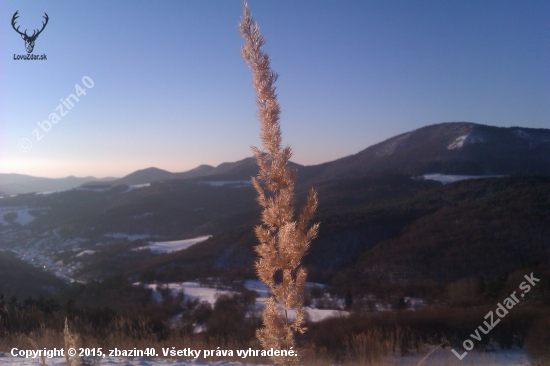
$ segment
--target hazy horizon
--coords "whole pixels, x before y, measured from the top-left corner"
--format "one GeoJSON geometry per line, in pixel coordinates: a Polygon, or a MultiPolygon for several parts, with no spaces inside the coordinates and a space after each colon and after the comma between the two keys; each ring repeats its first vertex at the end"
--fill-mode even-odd
{"type": "MultiPolygon", "coordinates": [[[[250,145],[261,146],[250,72],[239,54],[243,42],[237,28],[242,12],[241,1],[170,1],[143,3],[97,1],[70,3],[56,1],[36,3],[5,1],[0,4],[4,19],[0,24],[0,85],[0,172],[59,178],[68,176],[121,177],[140,169],[155,167],[173,172],[183,172],[204,164],[215,166],[252,156],[250,145]],[[50,21],[36,40],[33,55],[47,54],[47,61],[14,60],[14,55],[26,55],[24,42],[11,26],[12,15],[18,10],[20,29],[40,29],[46,12],[50,21]],[[36,124],[46,120],[70,94],[76,94],[75,83],[86,88],[86,93],[47,133],[36,124]],[[20,149],[23,138],[33,143],[28,152],[20,149]]],[[[249,6],[267,40],[265,48],[272,58],[272,67],[280,76],[277,85],[282,114],[283,143],[293,146],[293,162],[305,165],[318,164],[350,155],[398,134],[440,122],[463,121],[501,127],[550,128],[550,51],[548,47],[550,2],[440,1],[359,1],[346,3],[333,1],[272,2],[250,1],[249,6]]]]}

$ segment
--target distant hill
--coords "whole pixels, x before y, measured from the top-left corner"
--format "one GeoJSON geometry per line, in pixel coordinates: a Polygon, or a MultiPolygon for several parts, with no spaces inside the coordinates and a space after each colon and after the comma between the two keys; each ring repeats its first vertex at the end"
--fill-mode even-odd
{"type": "MultiPolygon", "coordinates": [[[[177,179],[186,179],[223,180],[249,180],[251,176],[257,175],[258,169],[254,156],[234,162],[229,162],[223,163],[215,167],[208,165],[202,165],[189,171],[177,173],[173,173],[160,169],[152,167],[134,172],[122,178],[111,181],[107,183],[112,186],[123,185],[133,185],[144,184],[159,181],[163,181],[177,179]]],[[[86,186],[105,185],[105,182],[91,182],[84,185],[86,186]]],[[[302,168],[301,165],[291,162],[290,165],[295,168],[302,168]]]]}
{"type": "MultiPolygon", "coordinates": [[[[216,180],[249,180],[252,176],[256,176],[258,173],[258,168],[255,157],[251,157],[232,163],[222,163],[212,170],[200,178],[216,180]]],[[[293,162],[289,162],[290,167],[301,170],[303,166],[293,162]]]]}
{"type": "MultiPolygon", "coordinates": [[[[457,175],[550,175],[550,130],[514,127],[507,128],[489,126],[466,122],[447,122],[424,127],[391,138],[352,155],[318,165],[307,166],[291,163],[293,167],[298,168],[298,181],[304,183],[321,180],[352,178],[390,174],[417,176],[433,173],[457,175]]],[[[223,163],[215,167],[204,165],[189,171],[180,173],[171,173],[154,168],[138,171],[118,180],[109,183],[113,185],[124,184],[141,184],[159,180],[180,179],[246,180],[257,174],[258,169],[254,158],[250,157],[236,162],[223,163]]]]}
{"type": "Polygon", "coordinates": [[[255,158],[251,157],[235,162],[227,163],[223,163],[217,166],[202,177],[216,177],[217,180],[249,180],[251,176],[255,176],[257,174],[258,170],[255,158]]]}
{"type": "MultiPolygon", "coordinates": [[[[172,179],[174,173],[169,172],[165,170],[159,169],[154,167],[150,167],[145,169],[139,170],[127,175],[122,178],[109,182],[109,184],[113,186],[125,184],[128,185],[135,185],[149,183],[161,180],[172,179]]],[[[95,183],[89,183],[91,184],[86,184],[86,186],[95,185],[95,183]]]]}
{"type": "Polygon", "coordinates": [[[312,180],[328,178],[388,174],[403,174],[414,176],[432,173],[464,175],[550,175],[550,130],[514,127],[508,128],[496,127],[464,122],[449,122],[424,127],[391,138],[355,154],[330,162],[306,167],[299,172],[300,180],[312,180]]]}
{"type": "Polygon", "coordinates": [[[64,178],[45,178],[19,174],[9,173],[0,173],[0,196],[20,194],[35,192],[44,192],[61,191],[75,188],[83,184],[91,181],[102,182],[107,182],[116,179],[116,178],[109,177],[100,179],[90,176],[81,178],[72,176],[64,178]]]}
{"type": "MultiPolygon", "coordinates": [[[[136,185],[175,179],[191,179],[209,174],[215,168],[209,165],[200,165],[200,166],[185,172],[178,173],[174,173],[158,168],[152,167],[136,171],[121,178],[110,181],[106,184],[111,186],[126,185],[136,185]]],[[[89,182],[82,185],[83,187],[98,186],[104,186],[106,182],[89,182]]]]}
{"type": "MultiPolygon", "coordinates": [[[[539,129],[514,127],[506,128],[489,126],[466,122],[447,122],[424,127],[391,138],[352,155],[318,165],[307,166],[291,163],[294,168],[298,168],[298,183],[310,183],[314,181],[384,175],[389,174],[416,176],[433,173],[459,175],[550,175],[550,129],[539,129]]],[[[80,186],[106,185],[135,185],[177,179],[220,180],[247,180],[256,175],[258,170],[254,156],[234,162],[226,162],[217,166],[203,165],[185,172],[174,173],[153,167],[136,171],[120,179],[106,178],[97,180],[93,177],[78,178],[70,177],[59,179],[41,178],[12,174],[0,174],[0,189],[5,195],[36,192],[66,190],[80,186]]]]}

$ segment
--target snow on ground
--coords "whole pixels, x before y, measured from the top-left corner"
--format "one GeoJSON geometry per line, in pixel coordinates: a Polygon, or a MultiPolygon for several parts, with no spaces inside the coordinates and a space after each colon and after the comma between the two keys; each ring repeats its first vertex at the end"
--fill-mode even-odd
{"type": "MultiPolygon", "coordinates": [[[[104,358],[97,358],[99,366],[255,366],[248,363],[219,361],[217,362],[209,362],[199,359],[169,359],[142,357],[106,357],[104,358]]],[[[14,357],[9,353],[4,353],[0,352],[0,366],[40,366],[39,359],[14,357]]],[[[45,358],[46,366],[66,366],[66,362],[64,357],[56,357],[54,358],[45,358]]],[[[91,357],[88,364],[95,364],[91,357]]]]}
{"type": "MultiPolygon", "coordinates": [[[[529,359],[524,349],[502,350],[498,349],[493,352],[487,352],[475,351],[469,352],[461,361],[452,353],[451,349],[447,347],[446,349],[439,348],[429,355],[422,365],[427,366],[471,366],[475,365],[484,366],[509,366],[530,365],[529,359]]],[[[388,363],[401,366],[415,366],[428,354],[428,350],[426,352],[403,357],[397,356],[387,358],[388,363]]],[[[460,354],[463,352],[456,351],[460,354]]]]}
{"type": "MultiPolygon", "coordinates": [[[[497,365],[502,366],[525,366],[531,364],[526,354],[525,350],[498,350],[494,352],[470,352],[461,362],[453,354],[448,347],[445,349],[438,349],[425,360],[421,365],[428,366],[470,366],[474,365],[483,366],[493,366],[497,365]]],[[[198,359],[168,359],[144,357],[113,357],[97,358],[97,363],[91,358],[87,358],[88,364],[96,364],[100,366],[255,366],[255,364],[236,362],[219,361],[215,362],[209,362],[202,359],[202,352],[198,359]]],[[[382,361],[382,365],[409,366],[417,365],[427,354],[427,352],[402,357],[400,356],[387,357],[382,361]]],[[[10,352],[6,353],[0,352],[0,366],[39,366],[39,359],[25,358],[11,356],[10,352]]],[[[66,362],[64,357],[56,357],[54,358],[45,358],[46,366],[65,366],[66,362]]],[[[156,352],[161,352],[158,348],[156,352]]]]}
{"type": "Polygon", "coordinates": [[[151,236],[152,235],[138,234],[117,233],[105,233],[107,234],[102,235],[110,238],[121,239],[126,239],[130,241],[134,241],[136,240],[150,238],[151,236]]]}
{"type": "Polygon", "coordinates": [[[447,147],[448,150],[457,149],[459,149],[463,147],[465,142],[466,143],[470,143],[485,142],[484,138],[480,136],[476,136],[469,133],[469,134],[461,136],[457,138],[450,144],[447,147]]]}
{"type": "Polygon", "coordinates": [[[199,183],[203,184],[207,184],[211,186],[228,186],[234,188],[244,187],[252,185],[252,184],[251,180],[239,180],[235,181],[200,181],[199,183]]]}
{"type": "Polygon", "coordinates": [[[451,183],[462,180],[471,179],[487,178],[502,177],[502,175],[449,175],[439,174],[433,173],[435,174],[426,174],[422,177],[427,180],[435,180],[440,182],[444,184],[451,183]]]}
{"type": "MultiPolygon", "coordinates": [[[[184,295],[184,302],[188,299],[193,300],[197,299],[200,301],[204,301],[214,305],[217,297],[224,294],[232,295],[235,291],[216,288],[202,285],[196,282],[184,282],[182,283],[171,283],[164,285],[170,289],[173,296],[176,296],[179,292],[183,291],[184,295]]],[[[268,287],[260,281],[254,280],[245,281],[245,288],[256,291],[259,295],[256,301],[253,311],[258,314],[264,309],[264,301],[267,297],[269,293],[268,287]]],[[[305,311],[308,313],[310,320],[316,322],[332,317],[346,316],[349,314],[347,311],[330,309],[320,309],[305,307],[305,311]]],[[[151,284],[143,285],[153,290],[153,299],[158,302],[162,301],[162,297],[157,288],[163,285],[151,284]]],[[[295,319],[295,311],[290,310],[288,314],[290,319],[295,319]]]]}
{"type": "Polygon", "coordinates": [[[261,298],[265,298],[268,296],[269,292],[269,287],[262,282],[257,280],[249,280],[245,281],[244,286],[249,290],[253,290],[257,292],[260,297],[261,298]]]}
{"type": "MultiPolygon", "coordinates": [[[[346,316],[350,314],[347,311],[331,309],[320,309],[308,307],[304,307],[304,309],[308,315],[309,319],[314,322],[321,321],[328,318],[335,317],[346,316]]],[[[269,288],[265,284],[260,281],[254,280],[249,280],[245,282],[245,286],[247,289],[256,291],[259,295],[256,301],[255,311],[259,313],[264,309],[264,302],[269,293],[269,288]]],[[[324,287],[324,285],[311,283],[306,283],[306,287],[324,287]]],[[[295,311],[291,310],[288,314],[289,319],[295,319],[296,317],[295,311]]],[[[278,310],[282,311],[281,306],[278,310]]]]}
{"type": "Polygon", "coordinates": [[[465,140],[467,139],[468,135],[464,135],[459,137],[449,145],[448,145],[447,149],[451,150],[452,149],[458,149],[462,147],[464,143],[465,140]]]}
{"type": "MultiPolygon", "coordinates": [[[[349,313],[346,311],[330,309],[319,309],[307,307],[304,307],[304,309],[307,313],[311,321],[316,322],[332,317],[347,316],[349,313]]],[[[254,280],[247,280],[244,285],[247,289],[256,291],[260,297],[256,301],[256,311],[259,312],[263,310],[264,304],[264,299],[268,297],[269,292],[269,288],[265,284],[260,281],[254,280]]],[[[306,283],[306,287],[310,288],[313,287],[325,287],[321,284],[311,283],[306,283]]],[[[295,311],[289,311],[289,319],[295,319],[295,311]]]]}
{"type": "Polygon", "coordinates": [[[184,294],[185,298],[196,299],[200,301],[206,301],[213,305],[215,303],[217,296],[227,294],[231,294],[234,292],[227,290],[222,290],[214,288],[206,287],[202,286],[198,283],[194,282],[185,282],[184,285],[184,294]]]}
{"type": "Polygon", "coordinates": [[[146,187],[149,187],[150,185],[150,183],[146,183],[144,184],[130,185],[126,190],[121,192],[122,193],[126,193],[131,191],[135,189],[146,187]]]}
{"type": "Polygon", "coordinates": [[[84,187],[79,187],[74,189],[77,190],[88,191],[97,192],[105,192],[111,190],[112,187],[110,186],[88,186],[84,187]]]}
{"type": "Polygon", "coordinates": [[[205,236],[197,237],[195,238],[182,240],[161,242],[151,242],[146,246],[133,249],[135,250],[150,249],[152,252],[161,254],[168,253],[180,250],[186,249],[191,246],[204,241],[212,237],[210,234],[205,236]]]}
{"type": "MultiPolygon", "coordinates": [[[[184,296],[184,300],[190,299],[191,300],[195,300],[204,301],[214,305],[217,296],[225,294],[230,294],[235,293],[232,291],[219,289],[202,286],[196,282],[185,282],[181,283],[170,283],[165,285],[171,290],[172,295],[176,295],[183,290],[184,296]]],[[[159,285],[155,284],[148,284],[144,286],[153,290],[153,299],[159,302],[162,301],[162,297],[157,289],[159,285]]]]}
{"type": "MultiPolygon", "coordinates": [[[[314,322],[318,322],[328,318],[339,317],[344,317],[349,315],[349,312],[340,310],[322,309],[317,309],[306,307],[304,308],[308,315],[310,321],[314,322]]],[[[295,319],[295,314],[292,314],[292,319],[295,319]]]]}
{"type": "Polygon", "coordinates": [[[81,257],[85,255],[90,255],[95,253],[95,251],[93,250],[85,250],[76,255],[76,257],[81,257]]]}
{"type": "Polygon", "coordinates": [[[13,221],[21,225],[25,225],[33,221],[34,221],[35,217],[31,215],[28,211],[28,206],[20,206],[18,207],[0,207],[0,223],[3,225],[11,225],[10,223],[4,220],[4,215],[8,213],[13,212],[17,213],[17,218],[13,221]]]}
{"type": "MultiPolygon", "coordinates": [[[[524,349],[503,350],[497,349],[493,352],[481,352],[475,351],[469,352],[460,362],[448,347],[444,349],[437,349],[425,359],[421,365],[430,366],[470,366],[474,365],[487,366],[501,365],[506,366],[531,365],[524,349]]],[[[169,359],[142,357],[107,357],[98,359],[100,363],[95,363],[90,359],[88,364],[95,364],[99,366],[255,366],[254,364],[235,362],[209,362],[204,360],[202,356],[197,359],[169,359]]],[[[196,282],[185,282],[181,283],[171,283],[166,285],[175,295],[183,289],[186,299],[197,299],[201,301],[206,301],[213,305],[217,295],[234,293],[233,291],[204,286],[196,282]]],[[[380,364],[399,366],[411,366],[418,365],[434,346],[427,348],[424,352],[416,353],[402,357],[398,355],[387,357],[380,364]]],[[[37,359],[16,358],[7,353],[0,353],[0,366],[36,366],[40,364],[37,359]]],[[[319,321],[328,317],[344,316],[348,313],[344,311],[305,308],[312,321],[319,321]]],[[[267,286],[259,281],[250,280],[245,282],[245,287],[258,292],[261,296],[256,303],[263,308],[263,300],[269,293],[267,286]]],[[[46,359],[46,366],[66,366],[64,358],[46,359]]],[[[144,285],[154,291],[154,298],[158,301],[162,301],[162,297],[157,290],[158,284],[144,285]]],[[[294,317],[293,312],[289,316],[294,317]]]]}

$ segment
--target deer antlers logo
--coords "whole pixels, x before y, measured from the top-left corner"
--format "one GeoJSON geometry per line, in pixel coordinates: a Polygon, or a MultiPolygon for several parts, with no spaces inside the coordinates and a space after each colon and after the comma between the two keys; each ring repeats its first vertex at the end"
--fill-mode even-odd
{"type": "Polygon", "coordinates": [[[47,24],[49,19],[47,13],[44,14],[45,22],[43,22],[42,29],[38,30],[34,30],[33,34],[30,37],[27,33],[27,30],[24,32],[19,31],[19,25],[16,29],[16,20],[19,16],[17,10],[12,18],[11,24],[14,30],[21,35],[22,38],[25,42],[25,46],[28,54],[32,53],[34,46],[36,40],[39,34],[43,31],[47,24]]]}

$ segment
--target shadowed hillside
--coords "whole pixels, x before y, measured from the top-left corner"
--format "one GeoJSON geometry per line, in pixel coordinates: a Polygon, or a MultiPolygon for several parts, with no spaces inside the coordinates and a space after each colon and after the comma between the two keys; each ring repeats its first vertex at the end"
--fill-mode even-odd
{"type": "MultiPolygon", "coordinates": [[[[550,178],[534,177],[513,177],[470,180],[433,188],[419,187],[412,196],[387,196],[383,199],[373,199],[357,206],[321,206],[317,217],[323,223],[318,237],[305,259],[312,280],[327,282],[337,277],[349,287],[360,288],[376,281],[377,287],[390,286],[397,281],[408,283],[422,283],[432,281],[444,283],[471,276],[483,276],[489,279],[521,268],[550,263],[550,201],[550,178]]],[[[254,218],[254,211],[240,217],[243,226],[223,233],[183,251],[158,257],[137,267],[137,272],[148,272],[160,270],[161,276],[176,276],[180,281],[186,277],[228,274],[254,275],[250,269],[255,255],[253,248],[256,243],[252,229],[257,219],[244,223],[245,217],[254,218]]],[[[324,194],[337,194],[335,189],[324,194]]]]}
{"type": "Polygon", "coordinates": [[[329,177],[345,177],[393,173],[415,176],[430,173],[474,175],[550,175],[550,130],[513,127],[509,128],[496,127],[464,122],[438,124],[417,129],[391,138],[353,155],[319,165],[305,167],[300,174],[300,180],[311,180],[329,177]]]}
{"type": "Polygon", "coordinates": [[[19,259],[10,252],[0,250],[0,294],[5,294],[14,295],[18,297],[29,295],[27,294],[50,296],[66,288],[66,284],[55,276],[41,269],[39,269],[19,259]]]}

